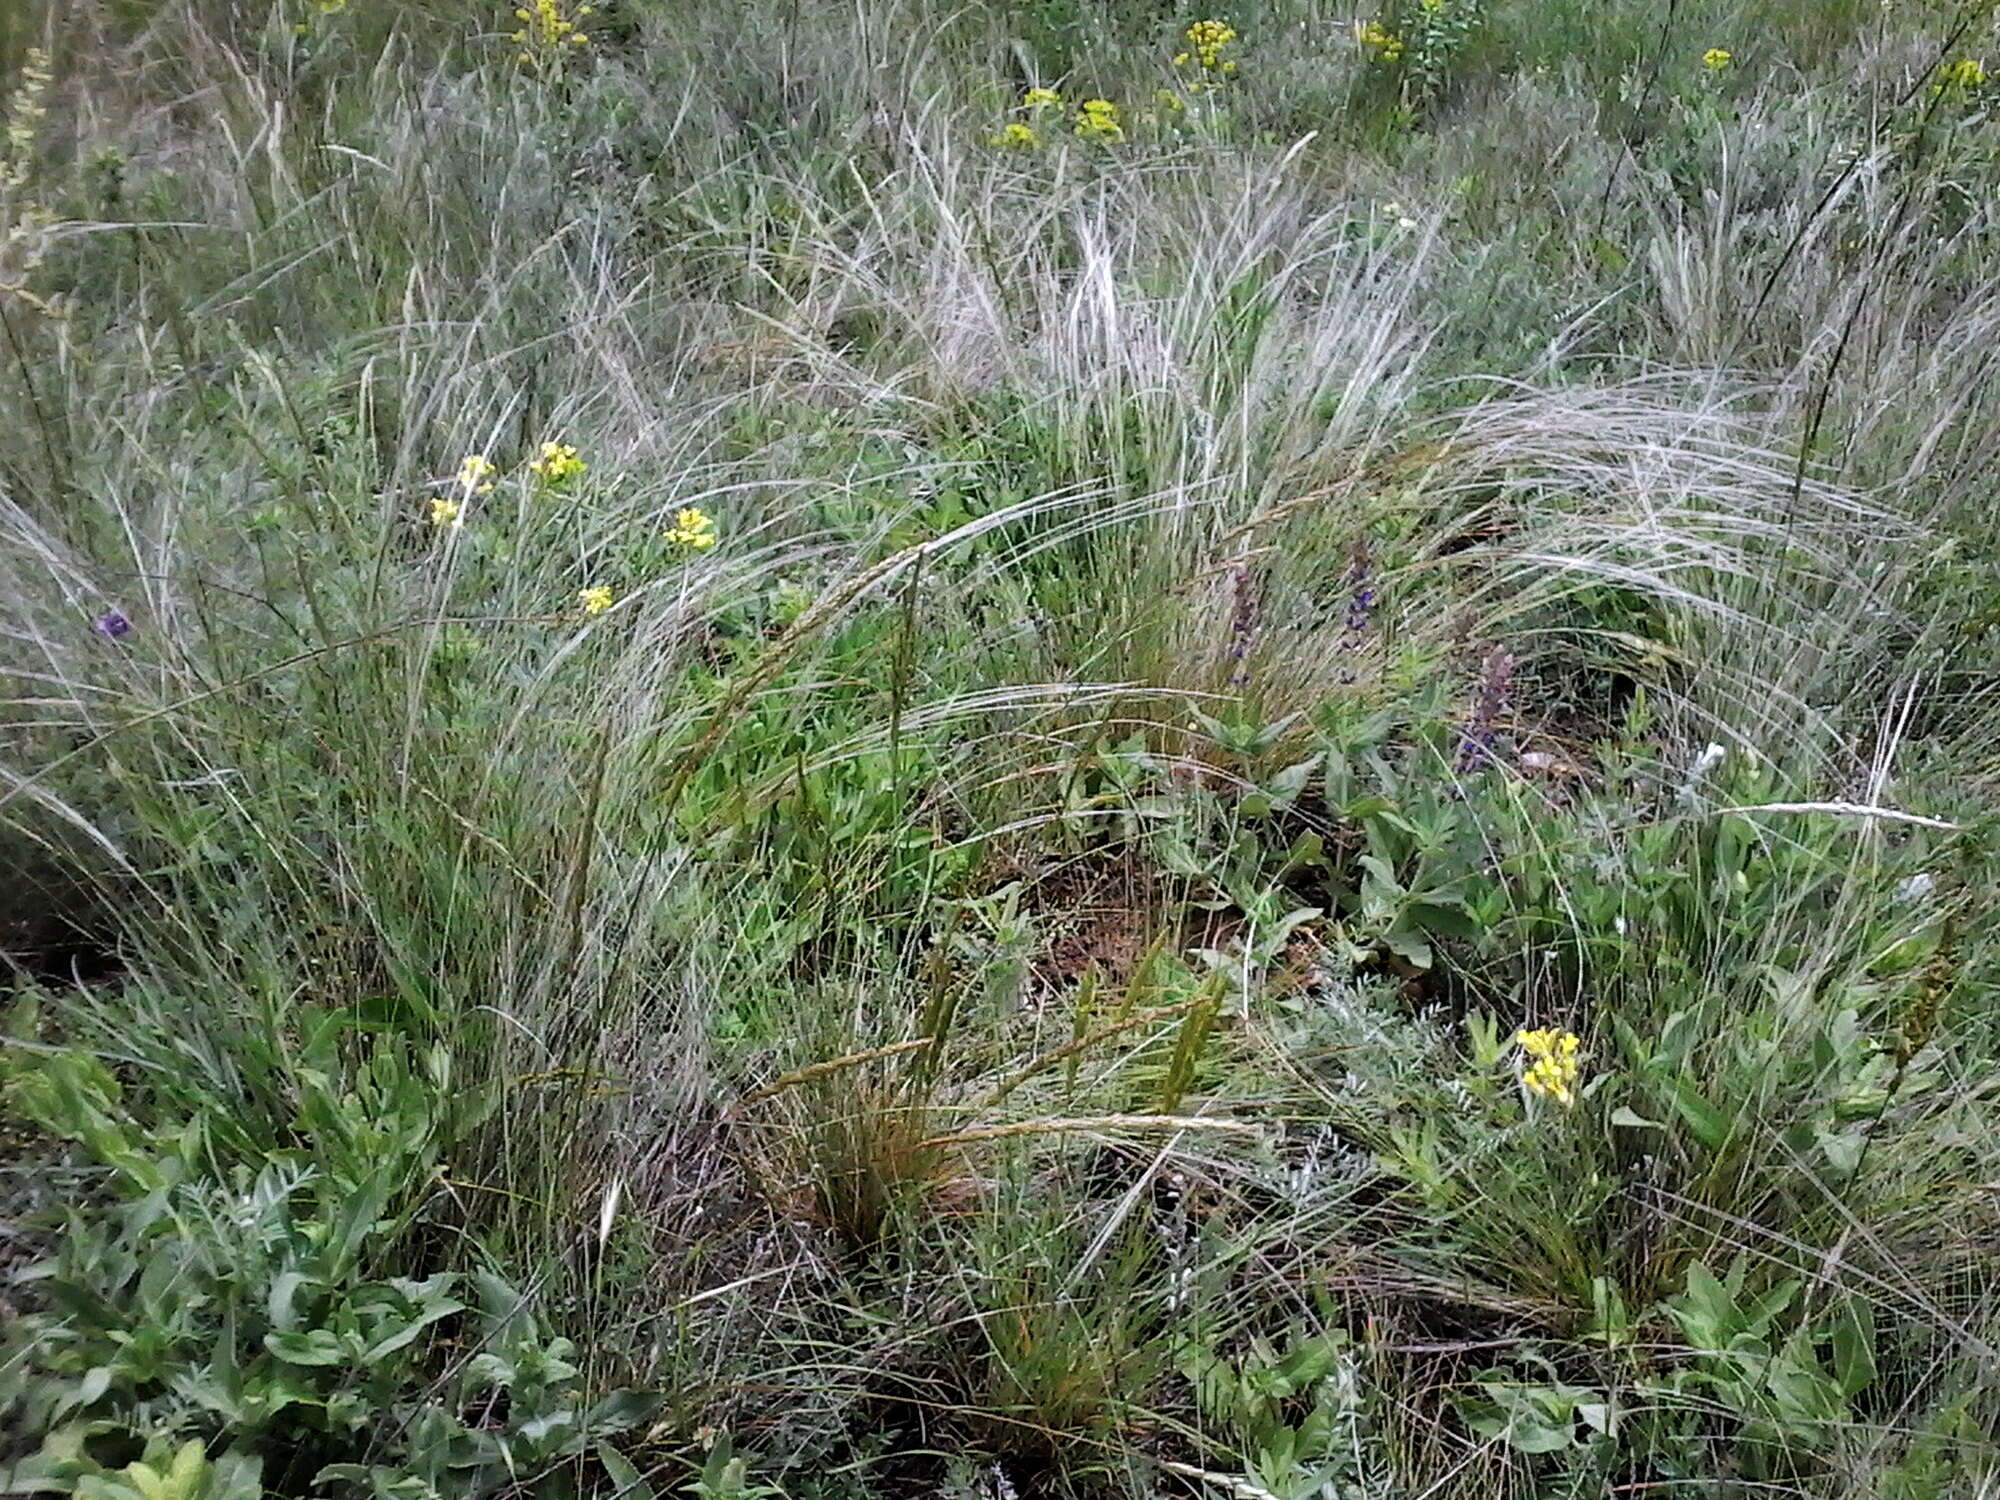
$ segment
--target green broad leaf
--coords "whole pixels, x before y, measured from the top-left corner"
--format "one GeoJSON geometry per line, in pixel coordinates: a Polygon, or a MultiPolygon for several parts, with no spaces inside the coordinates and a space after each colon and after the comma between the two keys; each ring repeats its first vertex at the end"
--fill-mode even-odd
{"type": "Polygon", "coordinates": [[[101,1399],[110,1390],[114,1371],[108,1366],[98,1366],[88,1371],[77,1384],[61,1405],[63,1409],[88,1408],[101,1399]]]}
{"type": "Polygon", "coordinates": [[[1800,1283],[1795,1277],[1779,1283],[1751,1304],[1743,1316],[1743,1326],[1754,1335],[1760,1338],[1764,1337],[1777,1319],[1792,1304],[1800,1289],[1800,1283]]]}
{"type": "Polygon", "coordinates": [[[1480,926],[1456,901],[1434,895],[1423,900],[1412,902],[1405,909],[1404,920],[1419,926],[1432,933],[1462,940],[1476,939],[1480,933],[1480,926]]]}
{"type": "Polygon", "coordinates": [[[1303,868],[1322,866],[1325,862],[1325,849],[1323,837],[1316,833],[1309,832],[1299,836],[1288,849],[1280,870],[1281,875],[1303,868]]]}
{"type": "Polygon", "coordinates": [[[540,1414],[520,1424],[516,1430],[522,1442],[550,1457],[569,1452],[583,1435],[574,1410],[565,1407],[540,1414]]]}
{"type": "Polygon", "coordinates": [[[599,1443],[595,1449],[596,1456],[614,1486],[612,1500],[656,1500],[654,1491],[628,1459],[607,1443],[599,1443]]]}
{"type": "Polygon", "coordinates": [[[1421,934],[1403,929],[1392,929],[1381,936],[1382,945],[1418,970],[1427,970],[1433,965],[1434,955],[1430,943],[1421,934]]]}
{"type": "Polygon", "coordinates": [[[260,1500],[264,1492],[261,1481],[262,1458],[231,1449],[210,1462],[204,1500],[260,1500]]]}
{"type": "Polygon", "coordinates": [[[1273,1373],[1282,1388],[1280,1394],[1288,1396],[1316,1385],[1331,1372],[1339,1358],[1342,1341],[1332,1336],[1324,1336],[1306,1340],[1293,1349],[1279,1364],[1273,1373]]]}
{"type": "Polygon", "coordinates": [[[1393,896],[1400,897],[1406,893],[1390,864],[1380,856],[1373,854],[1361,855],[1357,861],[1369,882],[1381,887],[1393,896]]]}
{"type": "Polygon", "coordinates": [[[1842,1177],[1851,1176],[1858,1167],[1865,1150],[1867,1135],[1861,1131],[1832,1131],[1817,1128],[1813,1133],[1815,1142],[1834,1173],[1842,1177]]]}
{"type": "Polygon", "coordinates": [[[652,1420],[665,1403],[661,1393],[627,1389],[611,1391],[588,1410],[584,1418],[584,1429],[593,1436],[602,1436],[626,1431],[652,1420]]]}
{"type": "Polygon", "coordinates": [[[270,1333],[263,1340],[266,1349],[280,1360],[292,1365],[327,1367],[343,1364],[347,1357],[347,1350],[342,1340],[328,1329],[315,1329],[308,1332],[270,1333]]]}
{"type": "Polygon", "coordinates": [[[194,1494],[206,1471],[205,1444],[197,1439],[190,1439],[177,1450],[166,1477],[167,1492],[178,1500],[187,1500],[194,1494]]]}
{"type": "Polygon", "coordinates": [[[1276,774],[1265,788],[1275,804],[1281,807],[1289,806],[1306,789],[1317,762],[1308,760],[1287,767],[1276,774]]]}
{"type": "Polygon", "coordinates": [[[313,1278],[301,1271],[287,1270],[274,1278],[267,1300],[267,1316],[273,1328],[280,1332],[294,1331],[298,1316],[294,1304],[299,1290],[312,1282],[313,1278]]]}
{"type": "Polygon", "coordinates": [[[1516,1451],[1526,1454],[1541,1454],[1562,1451],[1575,1446],[1574,1425],[1551,1425],[1517,1416],[1505,1431],[1505,1439],[1516,1451]]]}
{"type": "Polygon", "coordinates": [[[1203,877],[1211,873],[1208,864],[1197,857],[1185,841],[1176,834],[1163,833],[1156,842],[1155,849],[1162,866],[1168,873],[1189,878],[1203,877]]]}
{"type": "Polygon", "coordinates": [[[1874,1316],[1871,1308],[1859,1297],[1848,1297],[1836,1318],[1830,1335],[1836,1380],[1843,1396],[1852,1397],[1872,1383],[1877,1375],[1874,1316]]]}
{"type": "Polygon", "coordinates": [[[313,1483],[316,1488],[335,1482],[345,1482],[360,1486],[377,1500],[438,1500],[438,1490],[413,1475],[401,1474],[391,1468],[350,1463],[340,1463],[323,1467],[315,1476],[313,1483]]]}
{"type": "Polygon", "coordinates": [[[1729,1337],[1741,1322],[1733,1293],[1704,1265],[1696,1261],[1688,1267],[1685,1294],[1669,1308],[1689,1344],[1698,1350],[1715,1351],[1727,1348],[1729,1337]]]}
{"type": "Polygon", "coordinates": [[[1676,1078],[1669,1081],[1667,1086],[1675,1108],[1699,1143],[1711,1151],[1720,1150],[1732,1135],[1732,1120],[1710,1102],[1685,1078],[1676,1078]]]}
{"type": "Polygon", "coordinates": [[[464,1304],[449,1298],[427,1302],[413,1320],[368,1348],[362,1355],[360,1361],[363,1366],[372,1368],[390,1355],[408,1347],[431,1325],[464,1309],[464,1304]]]}
{"type": "Polygon", "coordinates": [[[1578,1417],[1592,1429],[1608,1436],[1615,1436],[1615,1413],[1607,1402],[1578,1403],[1575,1409],[1578,1417]]]}
{"type": "Polygon", "coordinates": [[[1592,1283],[1593,1318],[1586,1336],[1601,1341],[1608,1347],[1617,1348],[1627,1342],[1631,1333],[1630,1317],[1620,1289],[1609,1277],[1597,1276],[1592,1283]]]}
{"type": "Polygon", "coordinates": [[[288,1366],[280,1366],[270,1371],[269,1375],[247,1381],[234,1400],[246,1425],[254,1426],[269,1422],[276,1414],[292,1406],[323,1408],[325,1403],[309,1382],[288,1366]]]}

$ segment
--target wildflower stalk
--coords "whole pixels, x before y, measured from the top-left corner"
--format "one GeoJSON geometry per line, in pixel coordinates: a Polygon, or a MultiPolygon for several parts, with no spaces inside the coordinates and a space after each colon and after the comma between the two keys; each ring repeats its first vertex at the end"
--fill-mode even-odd
{"type": "Polygon", "coordinates": [[[1495,762],[1494,750],[1497,740],[1497,724],[1504,711],[1515,661],[1505,646],[1495,646],[1488,653],[1483,663],[1479,687],[1471,714],[1462,733],[1457,769],[1464,774],[1495,762]]]}
{"type": "Polygon", "coordinates": [[[1249,658],[1260,613],[1260,598],[1255,577],[1247,565],[1240,564],[1230,570],[1230,587],[1233,601],[1227,655],[1233,666],[1227,683],[1236,690],[1246,687],[1249,681],[1249,658]]]}

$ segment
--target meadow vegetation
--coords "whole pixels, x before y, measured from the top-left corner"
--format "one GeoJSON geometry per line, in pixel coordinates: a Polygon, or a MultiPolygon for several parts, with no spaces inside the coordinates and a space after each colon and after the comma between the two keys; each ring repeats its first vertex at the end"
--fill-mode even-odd
{"type": "Polygon", "coordinates": [[[2000,1497],[2000,1013],[1994,1002],[2000,712],[2000,80],[1993,0],[1257,0],[1186,12],[1149,0],[527,0],[11,0],[0,28],[0,922],[5,1231],[0,1250],[0,1492],[124,1500],[695,1495],[699,1500],[1211,1496],[1223,1500],[2000,1497]]]}

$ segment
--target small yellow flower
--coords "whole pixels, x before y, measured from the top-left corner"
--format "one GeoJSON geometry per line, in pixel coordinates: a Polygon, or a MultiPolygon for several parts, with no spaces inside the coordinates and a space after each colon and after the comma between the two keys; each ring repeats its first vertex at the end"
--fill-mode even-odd
{"type": "Polygon", "coordinates": [[[1190,50],[1177,55],[1174,60],[1175,67],[1187,66],[1191,56],[1202,70],[1234,72],[1234,65],[1224,61],[1223,52],[1238,38],[1235,30],[1225,22],[1209,19],[1193,22],[1184,34],[1190,50]]]}
{"type": "Polygon", "coordinates": [[[541,446],[539,455],[527,465],[531,474],[544,483],[552,486],[562,484],[585,471],[587,465],[581,460],[575,446],[546,441],[541,446]]]}
{"type": "Polygon", "coordinates": [[[1579,1038],[1571,1032],[1551,1030],[1523,1030],[1513,1039],[1522,1049],[1528,1061],[1521,1074],[1523,1085],[1532,1093],[1552,1098],[1567,1107],[1575,1103],[1574,1090],[1581,1073],[1579,1038]]]}
{"type": "Polygon", "coordinates": [[[1940,70],[1934,92],[1940,94],[1949,91],[1969,91],[1983,86],[1987,80],[1987,74],[1981,59],[1961,58],[1943,66],[1940,70]]]}
{"type": "Polygon", "coordinates": [[[1172,90],[1163,89],[1156,92],[1156,102],[1161,109],[1170,113],[1179,112],[1185,110],[1185,103],[1176,92],[1172,90]]]}
{"type": "Polygon", "coordinates": [[[714,520],[698,508],[683,508],[677,513],[675,525],[666,533],[668,540],[692,550],[706,550],[715,546],[718,539],[714,520]]]}
{"type": "Polygon", "coordinates": [[[435,497],[429,503],[429,519],[432,527],[456,529],[463,526],[463,507],[461,501],[446,497],[435,497]]]}
{"type": "Polygon", "coordinates": [[[995,146],[1029,149],[1037,147],[1040,143],[1039,137],[1033,128],[1022,122],[1011,122],[989,140],[995,146]]]}
{"type": "Polygon", "coordinates": [[[1106,143],[1116,143],[1124,140],[1124,130],[1118,119],[1117,105],[1102,99],[1090,99],[1081,104],[1075,118],[1074,131],[1079,138],[1106,143]]]}
{"type": "Polygon", "coordinates": [[[1038,110],[1059,107],[1063,101],[1057,90],[1041,87],[1028,90],[1023,96],[1022,107],[1031,110],[1038,110]]]}
{"type": "Polygon", "coordinates": [[[482,455],[472,454],[462,458],[456,480],[465,496],[490,494],[494,487],[493,478],[498,472],[497,467],[482,455]]]}
{"type": "Polygon", "coordinates": [[[565,0],[532,0],[532,4],[513,10],[514,17],[523,23],[520,29],[509,34],[507,39],[520,49],[519,59],[525,64],[549,71],[559,71],[569,54],[589,44],[589,38],[575,22],[594,13],[593,8],[585,4],[566,13],[565,0]]]}
{"type": "Polygon", "coordinates": [[[1399,61],[1404,51],[1403,40],[1377,22],[1370,21],[1359,29],[1358,38],[1363,48],[1373,54],[1380,61],[1393,64],[1399,61]]]}
{"type": "Polygon", "coordinates": [[[1731,51],[1719,48],[1711,48],[1703,53],[1701,60],[1703,68],[1711,72],[1720,72],[1728,68],[1734,60],[1731,51]]]}
{"type": "Polygon", "coordinates": [[[580,608],[586,617],[593,617],[603,613],[610,609],[614,601],[614,591],[607,586],[592,586],[580,590],[577,597],[580,608]]]}
{"type": "Polygon", "coordinates": [[[344,10],[349,0],[315,0],[315,5],[318,12],[323,15],[332,15],[344,10]]]}

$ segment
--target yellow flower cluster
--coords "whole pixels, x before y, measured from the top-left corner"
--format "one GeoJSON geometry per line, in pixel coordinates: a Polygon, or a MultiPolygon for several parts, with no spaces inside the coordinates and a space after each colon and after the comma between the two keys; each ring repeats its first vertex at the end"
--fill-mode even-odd
{"type": "Polygon", "coordinates": [[[1360,44],[1378,60],[1392,64],[1400,62],[1404,52],[1404,42],[1400,37],[1384,28],[1379,22],[1371,21],[1362,26],[1358,34],[1360,44]]]}
{"type": "Polygon", "coordinates": [[[999,132],[990,138],[990,145],[1027,149],[1032,149],[1040,145],[1040,138],[1032,126],[1022,122],[1010,122],[999,132]]]}
{"type": "Polygon", "coordinates": [[[1728,68],[1733,61],[1733,54],[1726,49],[1718,48],[1711,48],[1703,53],[1701,60],[1703,68],[1711,72],[1720,72],[1728,68]]]}
{"type": "Polygon", "coordinates": [[[494,477],[498,472],[497,466],[481,454],[469,454],[462,459],[457,476],[457,482],[465,497],[491,493],[494,488],[494,477]]]}
{"type": "Polygon", "coordinates": [[[578,591],[577,600],[582,612],[587,617],[593,617],[602,614],[610,609],[614,601],[614,592],[609,586],[591,586],[578,591]]]}
{"type": "Polygon", "coordinates": [[[1125,133],[1118,119],[1117,105],[1103,99],[1093,99],[1082,102],[1074,121],[1074,133],[1081,139],[1108,144],[1124,141],[1125,133]]]}
{"type": "Polygon", "coordinates": [[[706,550],[716,545],[718,539],[715,521],[699,508],[683,508],[676,514],[675,525],[666,532],[669,541],[696,551],[706,550]]]}
{"type": "Polygon", "coordinates": [[[1580,1077],[1580,1039],[1572,1032],[1549,1030],[1523,1030],[1514,1039],[1526,1055],[1528,1062],[1522,1073],[1522,1082],[1530,1092],[1555,1099],[1566,1107],[1575,1103],[1574,1089],[1580,1077]]]}
{"type": "Polygon", "coordinates": [[[1934,92],[1941,94],[1950,91],[1965,92],[1982,87],[1987,81],[1987,73],[1982,60],[1967,57],[1955,60],[1940,69],[1934,92]]]}
{"type": "Polygon", "coordinates": [[[562,484],[584,472],[587,467],[574,446],[552,442],[546,442],[541,445],[539,456],[527,464],[528,471],[545,484],[553,486],[562,484]]]}
{"type": "Polygon", "coordinates": [[[1032,112],[1036,112],[1059,107],[1062,103],[1061,95],[1055,90],[1043,87],[1029,89],[1023,96],[1022,107],[1032,112]]]}
{"type": "Polygon", "coordinates": [[[455,529],[463,526],[463,503],[458,499],[446,497],[435,497],[429,503],[429,520],[434,527],[455,529]]]}
{"type": "Polygon", "coordinates": [[[1224,58],[1224,52],[1237,38],[1238,34],[1225,22],[1209,19],[1194,22],[1184,34],[1190,50],[1178,54],[1173,61],[1178,68],[1188,66],[1191,61],[1207,72],[1236,72],[1236,63],[1224,58]]]}
{"type": "Polygon", "coordinates": [[[594,13],[594,8],[588,4],[577,6],[573,16],[565,14],[565,0],[532,0],[529,6],[514,10],[514,15],[522,24],[508,39],[520,49],[519,59],[522,63],[539,67],[559,67],[567,52],[588,46],[589,38],[576,23],[594,13]]]}

